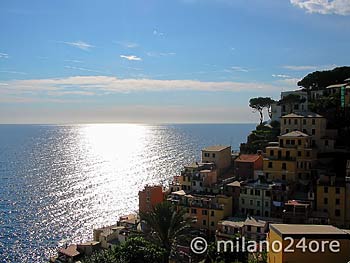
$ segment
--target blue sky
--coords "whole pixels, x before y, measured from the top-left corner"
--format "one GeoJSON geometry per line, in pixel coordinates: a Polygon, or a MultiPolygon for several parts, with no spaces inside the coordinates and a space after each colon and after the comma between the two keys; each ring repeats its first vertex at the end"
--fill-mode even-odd
{"type": "Polygon", "coordinates": [[[346,0],[146,0],[111,1],[73,0],[34,1],[2,0],[0,6],[0,123],[147,122],[258,122],[258,115],[252,113],[248,106],[249,98],[256,96],[270,96],[277,99],[282,90],[297,89],[296,82],[308,73],[317,70],[331,69],[337,66],[349,65],[350,21],[350,2],[346,0]]]}

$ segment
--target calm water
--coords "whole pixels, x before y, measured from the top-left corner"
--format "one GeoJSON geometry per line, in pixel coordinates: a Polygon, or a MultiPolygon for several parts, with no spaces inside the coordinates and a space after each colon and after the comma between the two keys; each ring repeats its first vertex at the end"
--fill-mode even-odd
{"type": "Polygon", "coordinates": [[[92,228],[114,223],[120,215],[136,211],[138,207],[137,192],[147,183],[167,183],[173,176],[178,174],[184,164],[199,160],[201,147],[216,144],[230,144],[237,150],[240,143],[246,140],[247,135],[254,125],[248,124],[212,125],[144,125],[120,124],[97,124],[95,125],[66,125],[62,126],[22,125],[0,125],[0,262],[43,262],[58,246],[66,242],[79,242],[89,240],[92,236],[92,228]]]}

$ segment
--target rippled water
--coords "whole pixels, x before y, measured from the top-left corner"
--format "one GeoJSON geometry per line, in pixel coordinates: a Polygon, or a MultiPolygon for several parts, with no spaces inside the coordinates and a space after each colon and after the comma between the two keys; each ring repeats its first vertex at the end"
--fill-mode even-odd
{"type": "Polygon", "coordinates": [[[93,227],[115,223],[120,215],[136,211],[138,207],[138,191],[147,183],[167,183],[174,175],[178,174],[183,165],[192,161],[199,160],[201,147],[214,144],[228,144],[237,149],[240,143],[245,141],[247,135],[254,126],[249,124],[215,125],[150,125],[116,124],[98,124],[94,125],[66,125],[62,126],[52,125],[48,126],[36,125],[0,125],[0,262],[44,262],[57,247],[65,242],[79,242],[91,239],[93,227]]]}

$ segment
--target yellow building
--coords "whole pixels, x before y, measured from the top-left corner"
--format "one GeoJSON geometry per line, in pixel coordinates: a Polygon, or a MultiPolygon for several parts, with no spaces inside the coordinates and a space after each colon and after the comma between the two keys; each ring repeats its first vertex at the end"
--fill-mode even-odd
{"type": "Polygon", "coordinates": [[[336,133],[334,130],[326,130],[327,123],[327,119],[322,116],[318,114],[309,112],[303,113],[293,113],[285,115],[281,117],[281,134],[286,134],[292,131],[301,131],[307,135],[311,136],[311,145],[316,146],[319,152],[332,151],[334,148],[336,133]]]}
{"type": "Polygon", "coordinates": [[[218,145],[216,146],[210,146],[203,149],[202,150],[202,162],[205,163],[214,163],[218,172],[218,176],[222,175],[223,174],[232,166],[231,147],[232,146],[224,146],[218,145]]]}
{"type": "Polygon", "coordinates": [[[218,223],[221,220],[232,216],[232,198],[224,195],[218,195],[214,196],[208,195],[194,195],[186,194],[182,189],[181,191],[170,193],[168,200],[175,204],[179,209],[185,209],[187,212],[186,216],[193,218],[193,222],[192,227],[198,229],[207,230],[209,234],[214,234],[218,223]]]}
{"type": "Polygon", "coordinates": [[[278,145],[266,147],[266,154],[263,165],[263,169],[265,176],[268,180],[281,180],[289,182],[299,182],[306,185],[311,179],[311,170],[314,166],[316,159],[316,150],[312,146],[312,142],[310,136],[300,131],[292,131],[278,137],[279,140],[278,145]]]}
{"type": "Polygon", "coordinates": [[[335,176],[331,176],[329,177],[322,177],[319,181],[317,187],[317,210],[327,213],[331,224],[335,225],[342,228],[350,228],[350,178],[346,176],[346,181],[337,181],[335,176]]]}
{"type": "Polygon", "coordinates": [[[337,228],[329,225],[306,225],[284,224],[271,224],[268,236],[269,249],[268,256],[268,263],[308,263],[312,262],[323,263],[328,263],[332,262],[337,263],[346,263],[350,261],[350,236],[349,232],[337,228]],[[277,245],[281,243],[281,247],[277,245]]]}

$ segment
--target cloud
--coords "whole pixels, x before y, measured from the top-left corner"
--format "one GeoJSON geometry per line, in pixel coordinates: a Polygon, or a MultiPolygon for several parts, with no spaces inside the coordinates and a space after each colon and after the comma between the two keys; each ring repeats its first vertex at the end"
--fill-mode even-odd
{"type": "Polygon", "coordinates": [[[174,52],[147,52],[147,54],[146,52],[147,56],[154,57],[158,57],[169,56],[173,56],[177,54],[174,52]]]}
{"type": "Polygon", "coordinates": [[[63,66],[67,69],[71,69],[76,70],[89,72],[102,73],[107,73],[102,71],[91,69],[81,67],[67,66],[63,66]]]}
{"type": "Polygon", "coordinates": [[[332,65],[297,65],[286,65],[281,68],[287,69],[293,71],[307,71],[324,70],[329,70],[334,68],[338,66],[334,64],[332,65]]]}
{"type": "Polygon", "coordinates": [[[294,88],[297,87],[297,82],[298,82],[301,80],[297,78],[286,78],[284,79],[280,79],[276,81],[278,83],[286,87],[286,88],[290,88],[290,87],[294,88]]]}
{"type": "Polygon", "coordinates": [[[272,74],[272,77],[277,78],[292,78],[288,75],[282,74],[272,74]]]}
{"type": "Polygon", "coordinates": [[[63,43],[80,49],[83,50],[87,51],[94,47],[94,46],[85,42],[81,41],[77,41],[75,42],[61,42],[59,43],[63,43]]]}
{"type": "Polygon", "coordinates": [[[5,53],[0,53],[0,59],[3,58],[5,59],[9,58],[9,55],[5,53]]]}
{"type": "Polygon", "coordinates": [[[158,36],[164,36],[165,34],[161,32],[156,29],[153,30],[153,35],[158,36]]]}
{"type": "Polygon", "coordinates": [[[16,74],[25,75],[28,73],[16,71],[6,70],[0,70],[0,74],[1,73],[16,74]]]}
{"type": "Polygon", "coordinates": [[[227,70],[225,71],[232,72],[230,71],[241,72],[249,72],[249,70],[245,68],[237,66],[233,66],[231,67],[227,70]]]}
{"type": "Polygon", "coordinates": [[[329,14],[346,15],[350,15],[350,1],[348,0],[290,0],[290,3],[295,6],[305,10],[309,13],[329,14]]]}
{"type": "Polygon", "coordinates": [[[61,78],[39,79],[15,80],[2,82],[10,86],[12,88],[7,90],[7,92],[16,92],[17,95],[23,93],[54,95],[56,93],[62,94],[62,92],[71,91],[85,91],[97,93],[113,93],[148,92],[177,91],[196,91],[217,92],[221,91],[230,92],[264,92],[280,91],[280,86],[268,84],[251,82],[251,83],[223,81],[225,82],[209,82],[194,80],[165,80],[149,79],[145,78],[141,79],[120,79],[115,77],[105,76],[75,76],[71,77],[61,78]]]}
{"type": "Polygon", "coordinates": [[[120,57],[126,59],[130,61],[139,61],[143,60],[141,58],[134,55],[120,55],[120,57]]]}
{"type": "Polygon", "coordinates": [[[78,63],[83,63],[83,61],[71,59],[66,59],[68,60],[64,60],[65,62],[78,63]]]}
{"type": "Polygon", "coordinates": [[[121,41],[117,41],[116,43],[126,48],[134,48],[139,47],[139,44],[133,42],[121,41]]]}

